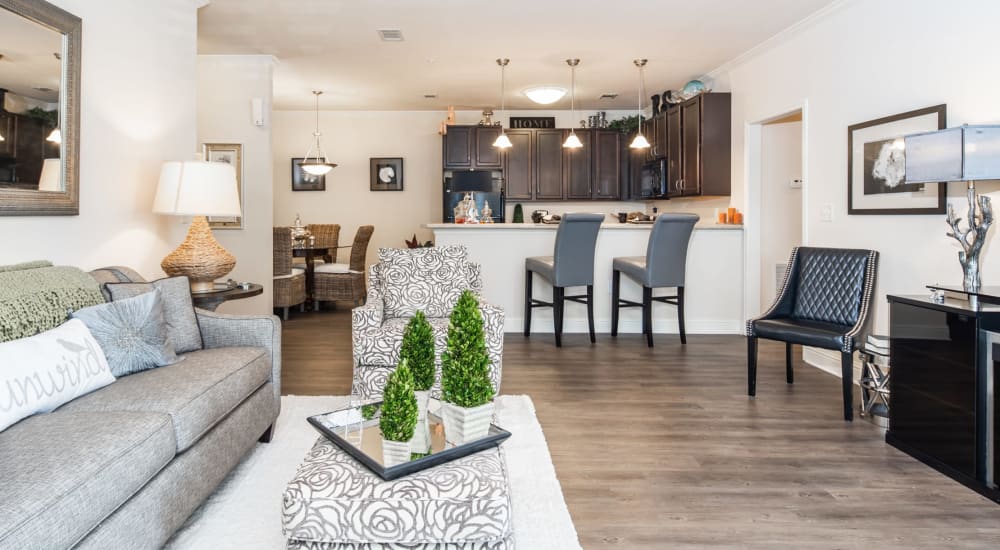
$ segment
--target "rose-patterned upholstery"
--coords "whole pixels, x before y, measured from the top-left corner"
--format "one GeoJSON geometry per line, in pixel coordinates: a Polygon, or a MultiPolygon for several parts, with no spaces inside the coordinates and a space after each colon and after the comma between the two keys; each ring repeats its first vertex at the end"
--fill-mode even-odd
{"type": "MultiPolygon", "coordinates": [[[[445,350],[450,312],[462,291],[468,289],[479,295],[483,287],[479,264],[468,262],[466,249],[462,246],[417,249],[379,249],[380,263],[370,266],[368,280],[368,298],[366,304],[352,310],[352,329],[354,372],[352,393],[368,398],[380,398],[388,376],[398,363],[403,333],[410,318],[418,309],[424,311],[434,332],[437,373],[431,396],[440,397],[440,353],[445,350]]],[[[480,300],[480,310],[483,318],[486,346],[491,360],[490,373],[494,388],[499,393],[501,380],[504,320],[504,309],[480,300]]]]}

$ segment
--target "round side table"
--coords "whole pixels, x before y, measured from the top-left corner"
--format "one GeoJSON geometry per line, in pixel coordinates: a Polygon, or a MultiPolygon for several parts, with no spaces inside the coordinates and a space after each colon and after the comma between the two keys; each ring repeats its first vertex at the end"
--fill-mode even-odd
{"type": "Polygon", "coordinates": [[[210,311],[214,311],[223,303],[227,301],[248,298],[262,294],[263,290],[263,286],[259,284],[251,283],[248,288],[243,288],[239,286],[220,288],[208,292],[192,293],[192,301],[195,307],[210,311]]]}

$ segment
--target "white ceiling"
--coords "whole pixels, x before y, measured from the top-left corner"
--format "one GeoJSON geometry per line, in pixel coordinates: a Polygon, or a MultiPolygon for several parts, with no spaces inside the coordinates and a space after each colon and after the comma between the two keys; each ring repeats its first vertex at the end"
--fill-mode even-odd
{"type": "MultiPolygon", "coordinates": [[[[646,69],[647,96],[680,86],[744,52],[831,2],[825,0],[326,0],[214,0],[199,11],[199,54],[270,54],[278,58],[274,79],[274,105],[276,109],[313,109],[312,89],[324,90],[322,109],[369,110],[440,110],[451,104],[459,108],[499,107],[499,69],[495,63],[497,57],[511,58],[507,71],[507,108],[523,109],[538,108],[520,92],[535,85],[569,86],[570,72],[564,60],[571,57],[582,59],[577,70],[577,103],[581,110],[635,108],[637,97],[637,72],[631,61],[638,56],[650,59],[646,69]],[[401,29],[405,42],[381,42],[376,31],[382,28],[401,29]],[[619,93],[616,100],[598,100],[604,92],[619,93]],[[424,99],[426,93],[437,93],[438,99],[424,99]]],[[[548,108],[570,108],[568,97],[548,108]]]]}
{"type": "Polygon", "coordinates": [[[55,58],[54,54],[62,51],[62,34],[4,9],[0,9],[0,88],[5,88],[14,93],[47,102],[57,102],[60,85],[61,61],[55,58]],[[50,88],[48,92],[40,91],[33,88],[50,88]]]}

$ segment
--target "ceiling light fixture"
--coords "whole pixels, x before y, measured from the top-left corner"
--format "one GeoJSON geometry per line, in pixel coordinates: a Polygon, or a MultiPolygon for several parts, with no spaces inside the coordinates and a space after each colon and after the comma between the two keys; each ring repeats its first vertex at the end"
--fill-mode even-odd
{"type": "MultiPolygon", "coordinates": [[[[571,68],[571,114],[572,120],[576,120],[575,105],[575,70],[579,63],[580,59],[567,59],[566,62],[571,68]]],[[[573,128],[563,144],[563,147],[572,149],[581,148],[583,145],[579,138],[575,133],[575,128],[573,128]]]]}
{"type": "Polygon", "coordinates": [[[320,91],[312,91],[316,99],[316,129],[313,134],[315,141],[310,147],[300,165],[303,170],[308,173],[314,175],[324,175],[332,170],[338,164],[330,163],[323,152],[320,141],[321,133],[319,129],[319,96],[324,92],[320,91]],[[310,161],[310,156],[313,152],[314,145],[316,150],[315,156],[310,161]]]}
{"type": "Polygon", "coordinates": [[[505,58],[497,58],[496,63],[501,67],[501,115],[497,117],[501,130],[500,134],[492,145],[495,147],[502,149],[506,149],[512,147],[512,144],[504,130],[502,122],[502,114],[505,109],[505,71],[506,67],[509,63],[509,59],[505,58]]]}
{"type": "Polygon", "coordinates": [[[650,144],[644,136],[642,132],[642,99],[644,91],[644,67],[647,63],[647,59],[636,59],[632,62],[637,66],[639,73],[638,102],[638,119],[639,123],[636,135],[629,148],[638,149],[650,148],[650,144]]]}
{"type": "Polygon", "coordinates": [[[529,99],[538,104],[547,105],[554,103],[558,101],[565,96],[567,90],[561,87],[545,86],[540,86],[528,89],[523,92],[529,99]]]}

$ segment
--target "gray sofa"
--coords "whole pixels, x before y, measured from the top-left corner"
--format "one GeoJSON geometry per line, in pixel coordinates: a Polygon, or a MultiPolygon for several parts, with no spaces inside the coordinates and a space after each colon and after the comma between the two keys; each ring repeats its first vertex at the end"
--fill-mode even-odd
{"type": "MultiPolygon", "coordinates": [[[[180,363],[123,377],[108,386],[66,404],[51,413],[30,416],[0,433],[0,549],[53,548],[108,549],[160,548],[206,498],[258,440],[268,441],[280,406],[280,321],[275,316],[231,316],[196,310],[205,349],[189,352],[180,363]]],[[[100,282],[142,280],[135,272],[124,268],[107,268],[90,273],[100,282]]]]}

